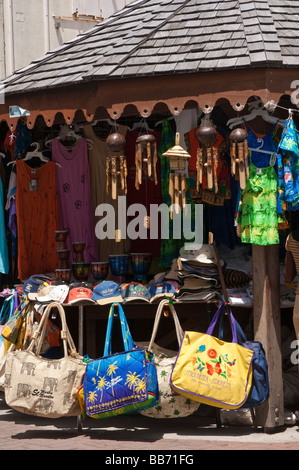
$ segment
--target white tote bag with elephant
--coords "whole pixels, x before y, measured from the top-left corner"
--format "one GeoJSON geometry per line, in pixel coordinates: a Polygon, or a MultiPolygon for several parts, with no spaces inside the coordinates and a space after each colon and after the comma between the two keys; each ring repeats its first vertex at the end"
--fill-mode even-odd
{"type": "Polygon", "coordinates": [[[61,304],[54,302],[47,307],[43,315],[38,328],[33,335],[29,347],[25,350],[16,350],[7,353],[5,368],[5,398],[7,405],[16,410],[23,413],[41,417],[56,418],[67,416],[79,416],[81,412],[78,400],[78,389],[82,384],[86,366],[77,352],[67,326],[64,309],[61,304]],[[61,319],[61,333],[64,355],[58,359],[49,359],[42,357],[40,353],[44,340],[48,318],[52,308],[57,308],[61,319]]]}

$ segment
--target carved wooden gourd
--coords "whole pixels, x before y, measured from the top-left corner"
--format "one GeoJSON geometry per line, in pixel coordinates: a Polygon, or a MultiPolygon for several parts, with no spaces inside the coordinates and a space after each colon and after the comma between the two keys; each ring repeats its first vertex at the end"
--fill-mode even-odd
{"type": "Polygon", "coordinates": [[[154,181],[156,186],[158,184],[157,173],[157,163],[158,159],[157,154],[157,145],[156,140],[154,136],[150,134],[145,134],[139,136],[136,141],[135,150],[135,161],[136,171],[135,186],[138,191],[142,182],[142,174],[143,164],[146,163],[147,175],[150,179],[154,174],[154,181]]]}
{"type": "Polygon", "coordinates": [[[240,188],[245,190],[247,178],[249,180],[248,154],[248,144],[247,140],[248,134],[246,130],[242,128],[237,128],[231,132],[230,137],[231,144],[230,145],[231,167],[231,172],[234,177],[240,181],[240,188]]]}
{"type": "Polygon", "coordinates": [[[108,136],[106,143],[110,151],[111,155],[106,158],[106,190],[108,194],[111,185],[111,193],[112,199],[116,200],[118,195],[117,190],[117,178],[120,177],[121,188],[124,194],[127,195],[127,164],[124,152],[125,142],[125,138],[121,134],[117,133],[113,133],[108,136]]]}
{"type": "Polygon", "coordinates": [[[203,175],[204,169],[206,172],[206,184],[208,189],[213,189],[213,185],[217,194],[218,190],[218,181],[217,177],[218,161],[218,149],[214,145],[216,141],[217,137],[217,131],[214,127],[210,126],[202,126],[196,129],[196,137],[200,145],[197,151],[197,155],[196,166],[197,170],[196,189],[198,193],[203,181],[203,175]]]}

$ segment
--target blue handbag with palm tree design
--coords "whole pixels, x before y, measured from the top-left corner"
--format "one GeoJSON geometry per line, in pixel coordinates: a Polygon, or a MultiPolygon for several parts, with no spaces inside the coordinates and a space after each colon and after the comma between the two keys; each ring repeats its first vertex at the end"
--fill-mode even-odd
{"type": "Polygon", "coordinates": [[[136,347],[133,341],[123,309],[120,304],[113,304],[110,309],[106,333],[104,356],[98,359],[92,361],[87,364],[83,385],[85,408],[87,416],[99,418],[110,417],[155,406],[159,398],[158,382],[156,368],[154,362],[154,355],[147,350],[136,347]],[[116,354],[112,354],[112,329],[115,310],[114,310],[117,305],[124,347],[124,351],[116,354]]]}

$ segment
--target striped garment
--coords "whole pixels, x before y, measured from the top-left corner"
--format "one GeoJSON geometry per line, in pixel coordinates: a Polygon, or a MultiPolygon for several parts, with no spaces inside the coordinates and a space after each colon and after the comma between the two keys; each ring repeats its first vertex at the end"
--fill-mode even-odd
{"type": "MultiPolygon", "coordinates": [[[[297,273],[299,273],[299,241],[298,241],[294,238],[293,233],[290,233],[287,238],[285,246],[286,250],[291,252],[293,256],[296,268],[297,273]]],[[[296,293],[299,293],[299,285],[298,283],[296,293]]],[[[295,234],[296,239],[297,238],[297,234],[295,234]]]]}

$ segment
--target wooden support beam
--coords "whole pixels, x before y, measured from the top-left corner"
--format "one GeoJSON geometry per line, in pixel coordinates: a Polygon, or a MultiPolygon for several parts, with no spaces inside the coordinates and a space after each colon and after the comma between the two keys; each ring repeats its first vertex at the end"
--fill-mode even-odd
{"type": "Polygon", "coordinates": [[[265,432],[275,432],[279,430],[278,428],[284,425],[284,412],[283,391],[282,370],[281,347],[280,293],[279,249],[278,245],[263,246],[253,245],[252,250],[253,276],[254,318],[254,326],[255,340],[260,341],[264,347],[268,363],[269,373],[270,391],[268,400],[256,409],[256,425],[263,427],[265,432]]]}

